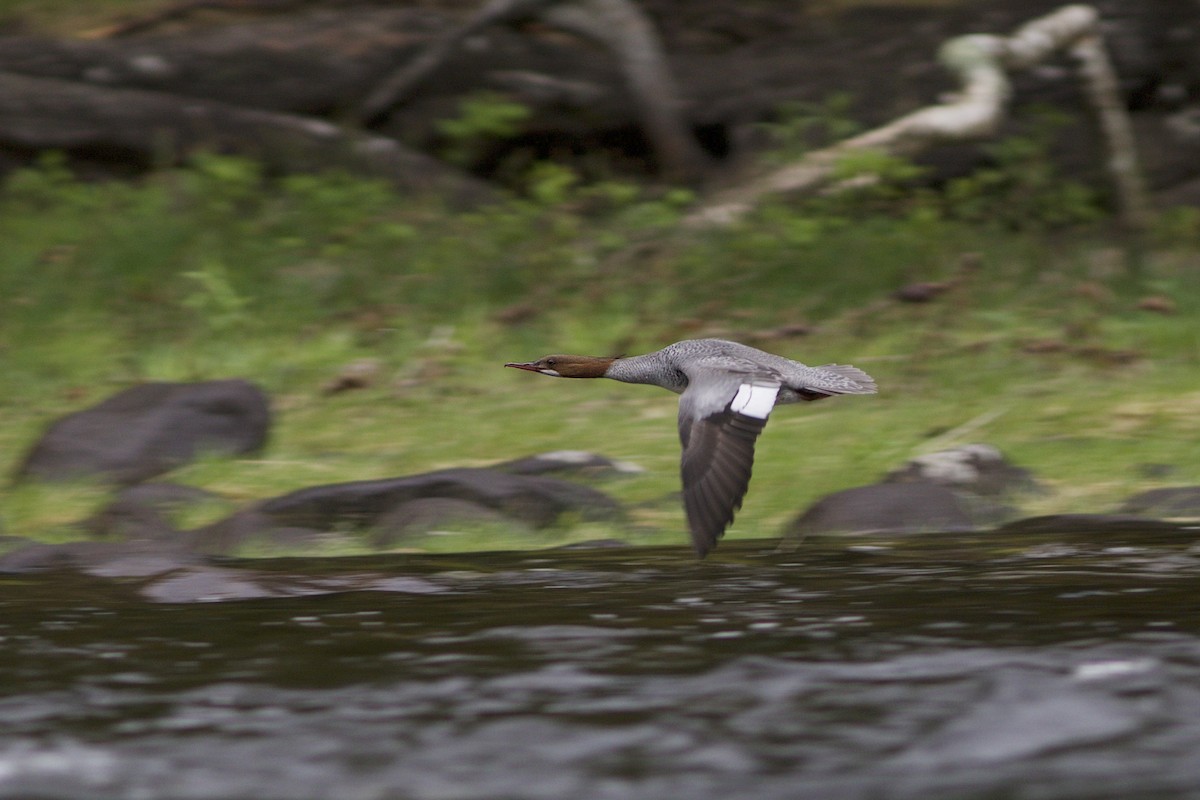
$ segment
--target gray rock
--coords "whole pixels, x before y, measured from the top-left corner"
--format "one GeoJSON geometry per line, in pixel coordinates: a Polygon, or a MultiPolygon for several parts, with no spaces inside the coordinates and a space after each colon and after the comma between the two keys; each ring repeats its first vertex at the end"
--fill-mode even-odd
{"type": "Polygon", "coordinates": [[[450,529],[481,525],[508,525],[528,527],[496,510],[475,502],[454,498],[430,497],[408,501],[382,515],[374,524],[374,545],[387,548],[406,538],[441,529],[450,529]]]}
{"type": "MultiPolygon", "coordinates": [[[[219,602],[292,596],[273,589],[262,582],[259,575],[253,571],[202,565],[178,571],[149,583],[139,591],[147,600],[165,603],[219,602]]],[[[293,595],[313,593],[296,591],[293,595]]]]}
{"type": "Polygon", "coordinates": [[[136,483],[166,472],[207,453],[242,454],[260,450],[266,440],[270,419],[267,397],[259,388],[244,380],[225,380],[194,383],[147,383],[127,389],[90,408],[65,416],[51,425],[19,465],[15,477],[62,480],[92,477],[123,484],[136,483]]]}
{"type": "Polygon", "coordinates": [[[326,485],[304,489],[261,503],[256,510],[284,524],[327,531],[341,527],[363,528],[371,526],[384,514],[407,502],[432,497],[464,500],[495,510],[536,527],[552,525],[563,513],[577,513],[589,520],[605,520],[620,517],[623,509],[611,497],[594,489],[559,479],[541,476],[514,475],[489,469],[457,468],[397,478],[326,485]]]}
{"type": "Polygon", "coordinates": [[[128,540],[141,539],[172,538],[178,531],[172,519],[173,514],[187,507],[216,499],[217,495],[198,488],[169,483],[147,483],[125,488],[119,491],[109,504],[79,524],[93,536],[117,538],[128,540]]]}
{"type": "Polygon", "coordinates": [[[403,477],[315,486],[263,501],[193,533],[193,547],[204,552],[231,552],[249,541],[251,537],[274,537],[281,531],[318,535],[330,532],[362,531],[385,526],[403,525],[401,508],[416,501],[433,499],[460,501],[458,506],[417,506],[415,510],[433,520],[437,514],[462,512],[478,516],[481,508],[493,514],[493,519],[539,528],[554,524],[563,514],[577,514],[585,520],[609,520],[623,517],[623,508],[605,493],[568,481],[536,475],[514,475],[490,469],[457,468],[403,477]]]}
{"type": "Polygon", "coordinates": [[[230,555],[249,548],[268,551],[303,551],[327,546],[338,542],[343,538],[331,530],[317,529],[283,523],[269,515],[260,513],[256,506],[235,513],[213,524],[196,529],[187,533],[185,538],[189,547],[196,552],[214,555],[230,555]]]}
{"type": "Polygon", "coordinates": [[[1107,534],[1173,532],[1184,532],[1195,533],[1195,528],[1178,523],[1140,516],[1078,513],[1074,514],[1059,514],[1036,516],[1013,521],[998,528],[997,533],[1066,533],[1107,534]]]}
{"type": "Polygon", "coordinates": [[[554,549],[558,550],[577,551],[619,549],[626,548],[630,546],[627,542],[618,539],[608,538],[600,538],[596,539],[590,539],[563,545],[554,549]]]}
{"type": "Polygon", "coordinates": [[[985,497],[1001,497],[1020,491],[1034,491],[1040,488],[1030,471],[1010,463],[997,448],[986,444],[970,444],[916,457],[887,475],[884,480],[889,483],[925,482],[972,493],[985,497]]]}
{"type": "Polygon", "coordinates": [[[889,533],[910,533],[926,531],[968,531],[977,529],[963,502],[952,490],[929,483],[883,483],[846,489],[823,497],[786,527],[785,537],[802,537],[810,534],[835,532],[854,533],[878,532],[889,533]]]}
{"type": "Polygon", "coordinates": [[[1172,487],[1149,490],[1130,497],[1117,509],[1124,514],[1139,514],[1170,517],[1200,517],[1200,486],[1189,486],[1185,487],[1172,487]]]}
{"type": "Polygon", "coordinates": [[[0,558],[0,573],[17,573],[63,569],[68,569],[103,577],[143,577],[170,572],[199,562],[202,558],[177,545],[160,542],[106,542],[84,541],[59,544],[33,544],[11,551],[0,558]]]}
{"type": "Polygon", "coordinates": [[[561,450],[538,454],[498,464],[492,468],[513,474],[528,475],[540,475],[550,473],[562,475],[577,475],[585,477],[602,477],[625,476],[645,472],[642,468],[630,462],[616,461],[605,456],[586,451],[570,450],[561,450]]]}
{"type": "Polygon", "coordinates": [[[167,603],[221,602],[258,599],[303,597],[354,591],[373,591],[400,594],[431,594],[445,591],[444,587],[419,577],[366,573],[357,570],[349,574],[316,576],[279,573],[211,565],[195,565],[157,577],[143,584],[139,589],[141,596],[149,601],[167,603]]]}
{"type": "Polygon", "coordinates": [[[0,534],[0,552],[9,552],[28,545],[34,544],[34,541],[25,537],[15,536],[0,534]]]}

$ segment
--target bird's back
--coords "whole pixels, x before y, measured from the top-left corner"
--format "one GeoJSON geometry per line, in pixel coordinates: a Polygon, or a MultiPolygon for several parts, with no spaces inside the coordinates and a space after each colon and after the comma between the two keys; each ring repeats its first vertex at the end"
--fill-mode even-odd
{"type": "Polygon", "coordinates": [[[717,366],[725,359],[731,372],[745,372],[748,362],[780,377],[783,387],[778,402],[784,403],[813,398],[805,395],[852,394],[868,394],[876,392],[876,383],[866,373],[852,366],[832,364],[815,367],[740,343],[719,339],[696,339],[677,342],[651,355],[660,356],[663,361],[684,372],[688,364],[702,360],[708,365],[717,366]]]}

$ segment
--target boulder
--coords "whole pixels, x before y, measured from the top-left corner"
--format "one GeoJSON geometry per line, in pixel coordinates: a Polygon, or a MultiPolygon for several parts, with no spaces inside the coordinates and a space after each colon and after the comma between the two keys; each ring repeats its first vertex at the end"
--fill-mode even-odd
{"type": "Polygon", "coordinates": [[[977,529],[965,504],[956,493],[947,488],[929,483],[881,483],[842,490],[821,498],[786,527],[785,537],[802,537],[815,533],[910,533],[926,531],[969,531],[977,529]]]}
{"type": "Polygon", "coordinates": [[[248,549],[270,552],[286,552],[309,551],[333,544],[345,543],[345,539],[331,529],[326,530],[286,524],[258,511],[256,506],[235,513],[213,524],[187,532],[183,538],[193,551],[213,555],[233,555],[248,549]]]}
{"type": "Polygon", "coordinates": [[[325,485],[304,489],[261,503],[256,510],[284,524],[329,531],[340,526],[364,528],[375,524],[382,515],[409,501],[432,497],[464,500],[495,510],[536,527],[547,527],[565,513],[577,513],[589,520],[612,519],[621,516],[621,506],[609,496],[594,489],[559,479],[534,475],[516,475],[483,468],[453,468],[413,476],[325,485]]]}
{"type": "Polygon", "coordinates": [[[0,557],[0,574],[55,570],[69,570],[100,578],[117,579],[146,600],[165,603],[211,602],[308,596],[355,591],[374,591],[405,594],[431,594],[445,591],[444,586],[416,576],[398,576],[355,569],[345,574],[321,575],[269,572],[211,563],[204,557],[163,542],[102,542],[91,541],[59,544],[31,544],[0,557]]]}
{"type": "Polygon", "coordinates": [[[176,571],[152,581],[141,587],[140,593],[144,598],[153,602],[169,603],[224,602],[298,596],[323,593],[319,591],[288,591],[268,585],[259,573],[249,570],[209,565],[198,565],[176,571]]]}
{"type": "Polygon", "coordinates": [[[34,543],[34,541],[25,537],[6,535],[0,532],[0,553],[9,552],[34,543]]]}
{"type": "Polygon", "coordinates": [[[96,537],[110,537],[128,540],[141,539],[170,538],[178,533],[171,516],[186,507],[214,500],[217,496],[203,489],[164,482],[135,485],[119,490],[108,505],[80,523],[81,527],[96,537]]]}
{"type": "Polygon", "coordinates": [[[1088,534],[1162,533],[1185,532],[1195,533],[1195,528],[1178,523],[1134,515],[1116,514],[1067,513],[1037,516],[1016,520],[996,529],[996,533],[1049,534],[1077,533],[1088,534]]]}
{"type": "Polygon", "coordinates": [[[953,448],[915,457],[887,475],[884,480],[889,483],[925,482],[972,493],[984,497],[999,497],[1022,491],[1040,490],[1030,471],[1012,464],[998,449],[990,445],[976,443],[953,448]]]}
{"type": "Polygon", "coordinates": [[[605,456],[585,451],[573,450],[561,450],[537,454],[498,464],[492,468],[513,474],[526,475],[540,475],[550,473],[561,475],[577,475],[583,477],[609,477],[636,474],[644,472],[643,468],[630,462],[616,461],[605,456]]]}
{"type": "Polygon", "coordinates": [[[69,569],[100,577],[121,578],[146,577],[170,572],[201,562],[200,557],[173,543],[144,541],[120,542],[81,541],[58,544],[30,544],[0,556],[0,573],[18,573],[62,569],[69,569]]]}
{"type": "Polygon", "coordinates": [[[242,379],[189,383],[151,382],[127,389],[90,408],[70,414],[53,423],[33,447],[16,471],[16,477],[58,480],[97,478],[120,484],[132,484],[160,475],[207,453],[242,454],[259,451],[267,439],[270,416],[267,397],[258,387],[242,379]]]}
{"type": "Polygon", "coordinates": [[[318,535],[349,530],[379,529],[385,543],[410,530],[428,529],[449,520],[502,522],[539,528],[554,524],[563,514],[576,514],[587,520],[608,520],[623,517],[623,508],[608,495],[591,488],[555,478],[536,475],[514,475],[490,469],[456,468],[402,477],[315,486],[266,500],[193,533],[193,547],[208,552],[229,552],[254,537],[276,537],[290,532],[295,535],[318,535]],[[438,500],[437,504],[420,502],[438,500]]]}
{"type": "Polygon", "coordinates": [[[444,586],[416,576],[395,576],[356,570],[348,574],[323,575],[287,574],[232,567],[200,564],[156,577],[139,587],[139,595],[152,602],[170,603],[223,602],[258,599],[305,597],[356,591],[373,591],[409,595],[445,592],[444,586]]]}
{"type": "Polygon", "coordinates": [[[1168,517],[1200,517],[1200,486],[1188,486],[1186,487],[1172,487],[1149,490],[1130,497],[1120,506],[1119,512],[1123,514],[1138,514],[1168,517]]]}
{"type": "Polygon", "coordinates": [[[496,510],[472,501],[442,497],[428,497],[405,502],[380,517],[374,524],[374,545],[381,547],[389,547],[406,538],[432,531],[484,525],[511,525],[528,528],[528,526],[513,519],[496,510]]]}

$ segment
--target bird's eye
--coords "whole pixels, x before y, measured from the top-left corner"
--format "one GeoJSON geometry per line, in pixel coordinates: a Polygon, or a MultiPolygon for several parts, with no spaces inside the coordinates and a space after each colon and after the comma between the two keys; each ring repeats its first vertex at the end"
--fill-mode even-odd
{"type": "Polygon", "coordinates": [[[552,368],[556,366],[557,360],[553,358],[548,358],[544,360],[544,364],[548,367],[552,368]]]}

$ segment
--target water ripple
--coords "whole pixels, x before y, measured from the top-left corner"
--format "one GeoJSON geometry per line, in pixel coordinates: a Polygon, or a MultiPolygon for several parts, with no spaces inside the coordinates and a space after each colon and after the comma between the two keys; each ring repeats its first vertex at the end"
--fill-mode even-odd
{"type": "Polygon", "coordinates": [[[232,577],[272,591],[235,602],[217,602],[180,583],[171,603],[147,603],[147,577],[110,580],[63,574],[23,577],[21,591],[0,596],[0,719],[0,798],[85,798],[359,800],[478,798],[792,798],[1195,797],[1200,778],[1200,626],[1193,599],[1200,568],[1193,543],[1168,540],[1007,542],[931,537],[869,546],[817,541],[783,557],[753,543],[723,547],[720,562],[696,565],[680,550],[376,559],[344,568],[334,563],[259,562],[232,577]]]}

